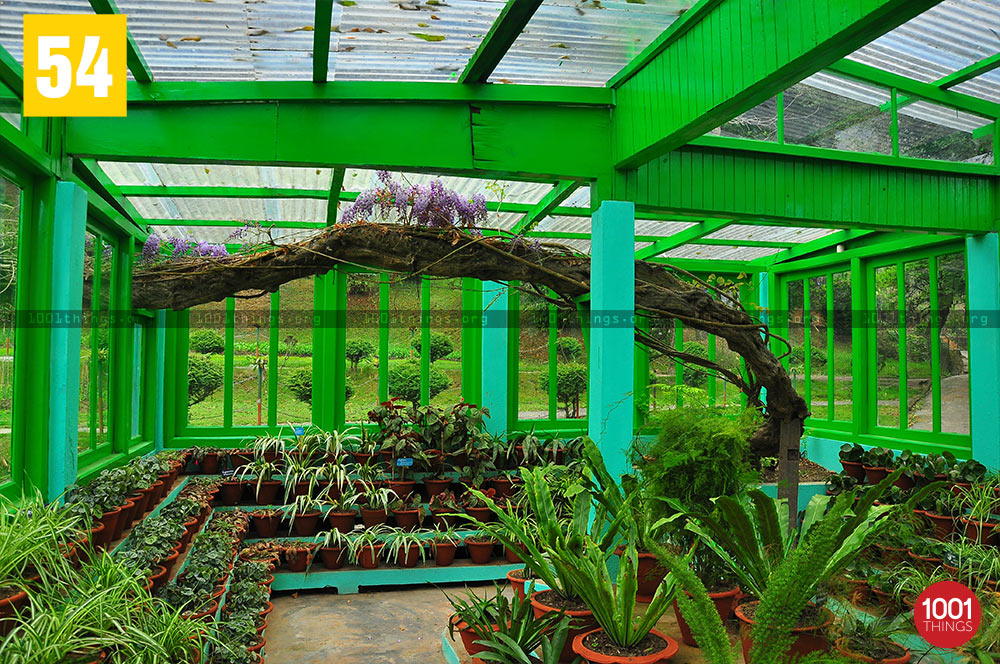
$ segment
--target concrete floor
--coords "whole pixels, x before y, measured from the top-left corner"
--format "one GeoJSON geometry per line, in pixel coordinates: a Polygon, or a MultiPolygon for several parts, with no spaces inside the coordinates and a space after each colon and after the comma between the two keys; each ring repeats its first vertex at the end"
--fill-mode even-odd
{"type": "MultiPolygon", "coordinates": [[[[266,633],[265,660],[268,664],[430,664],[445,664],[441,646],[441,635],[445,630],[451,607],[438,588],[419,587],[339,596],[332,592],[313,591],[294,593],[276,593],[272,598],[275,607],[269,617],[266,633]]],[[[682,642],[679,653],[670,661],[677,664],[702,664],[704,660],[697,649],[685,647],[682,642]]],[[[658,625],[659,631],[679,640],[679,632],[671,609],[658,625]]],[[[451,585],[446,591],[459,590],[460,586],[451,585]]],[[[465,654],[459,641],[456,651],[465,654]]]]}

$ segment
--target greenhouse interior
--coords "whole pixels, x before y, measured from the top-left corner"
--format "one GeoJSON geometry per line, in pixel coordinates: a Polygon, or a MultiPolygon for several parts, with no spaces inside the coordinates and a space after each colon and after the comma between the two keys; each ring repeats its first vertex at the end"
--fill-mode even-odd
{"type": "Polygon", "coordinates": [[[0,664],[472,664],[774,664],[788,662],[1000,662],[1000,0],[0,0],[0,664]],[[127,113],[39,115],[28,108],[42,86],[27,25],[35,16],[125,17],[120,84],[127,113]]]}

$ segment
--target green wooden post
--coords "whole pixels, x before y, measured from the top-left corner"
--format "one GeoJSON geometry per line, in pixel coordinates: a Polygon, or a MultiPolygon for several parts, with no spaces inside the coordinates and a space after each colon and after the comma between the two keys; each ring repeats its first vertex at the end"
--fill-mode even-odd
{"type": "Polygon", "coordinates": [[[314,277],[313,353],[311,362],[312,374],[311,419],[313,424],[324,429],[329,428],[326,419],[327,414],[325,385],[326,367],[324,363],[327,356],[326,345],[327,337],[326,333],[329,326],[329,312],[326,306],[326,285],[329,279],[329,273],[314,277]]]}
{"type": "Polygon", "coordinates": [[[515,430],[520,419],[519,402],[519,391],[520,331],[521,317],[519,281],[509,281],[507,305],[508,312],[507,321],[506,371],[507,378],[506,389],[506,418],[508,430],[515,430]]]}
{"type": "Polygon", "coordinates": [[[508,421],[508,349],[509,322],[508,301],[509,294],[507,285],[495,282],[482,282],[482,304],[483,318],[482,341],[482,377],[481,398],[482,406],[490,410],[491,415],[485,424],[486,430],[495,435],[503,435],[509,430],[508,421]]]}
{"type": "Polygon", "coordinates": [[[223,397],[224,406],[223,427],[227,429],[233,427],[234,371],[235,317],[235,299],[230,297],[226,299],[225,322],[225,339],[223,397]]]}
{"type": "Polygon", "coordinates": [[[431,362],[430,333],[431,333],[429,312],[430,306],[430,280],[426,276],[421,279],[420,302],[421,311],[420,316],[421,323],[420,336],[420,405],[428,405],[430,400],[429,378],[430,374],[431,362]]]}
{"type": "MultiPolygon", "coordinates": [[[[967,238],[966,245],[969,324],[970,416],[973,457],[994,471],[1000,468],[1000,408],[996,397],[1000,390],[1000,294],[1000,251],[997,232],[967,238]]],[[[932,343],[940,343],[937,338],[932,343]]]]}
{"type": "Polygon", "coordinates": [[[856,437],[866,431],[874,423],[869,421],[872,412],[877,413],[877,404],[874,409],[869,410],[869,395],[876,399],[877,391],[877,380],[874,376],[877,359],[875,353],[874,322],[870,326],[863,318],[865,312],[874,312],[874,293],[869,297],[867,272],[859,257],[850,260],[851,282],[852,332],[852,433],[856,437]],[[872,378],[868,379],[870,366],[872,378]]]}
{"type": "Polygon", "coordinates": [[[278,371],[279,355],[278,351],[280,328],[279,330],[280,292],[277,291],[271,294],[270,303],[269,328],[269,344],[267,373],[268,387],[266,424],[270,427],[278,426],[277,404],[278,382],[278,371]]]}
{"type": "Polygon", "coordinates": [[[591,278],[590,319],[591,323],[588,386],[588,433],[601,449],[612,477],[617,477],[629,470],[626,465],[626,454],[633,436],[634,401],[633,397],[634,377],[634,297],[635,275],[634,249],[635,207],[631,202],[604,201],[592,217],[591,278]]]}
{"type": "Polygon", "coordinates": [[[483,328],[481,323],[482,317],[482,286],[479,280],[463,277],[462,285],[462,397],[466,402],[480,404],[482,399],[482,340],[483,328]]]}
{"type": "Polygon", "coordinates": [[[379,274],[379,338],[378,393],[380,402],[388,401],[389,337],[390,313],[389,309],[390,287],[389,275],[379,274]]]}
{"type": "Polygon", "coordinates": [[[346,413],[345,405],[346,397],[346,325],[347,289],[347,273],[337,268],[333,273],[332,288],[328,289],[328,299],[334,313],[335,321],[331,330],[331,339],[325,350],[329,351],[324,359],[326,364],[332,371],[331,382],[333,391],[332,400],[333,407],[332,428],[341,429],[345,425],[346,413]]]}
{"type": "MultiPolygon", "coordinates": [[[[79,323],[67,321],[52,326],[49,366],[51,377],[48,403],[49,417],[48,471],[47,500],[54,500],[76,479],[78,446],[79,392],[81,328],[79,323]]],[[[58,182],[55,189],[54,206],[52,278],[52,312],[69,317],[71,312],[78,310],[83,295],[83,246],[86,223],[87,205],[87,193],[74,183],[58,182]]]]}
{"type": "Polygon", "coordinates": [[[154,447],[157,451],[165,449],[165,425],[166,367],[166,311],[160,310],[156,312],[155,323],[155,374],[153,432],[154,447]]]}
{"type": "Polygon", "coordinates": [[[557,308],[550,303],[547,307],[547,319],[549,331],[547,349],[547,361],[546,370],[548,374],[548,401],[547,405],[548,419],[553,421],[557,419],[558,412],[557,387],[558,376],[557,369],[557,308]]]}

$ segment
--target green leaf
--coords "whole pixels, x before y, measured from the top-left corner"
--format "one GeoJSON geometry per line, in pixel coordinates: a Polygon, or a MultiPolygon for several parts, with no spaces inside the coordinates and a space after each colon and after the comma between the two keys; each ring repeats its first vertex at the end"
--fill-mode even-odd
{"type": "Polygon", "coordinates": [[[414,32],[409,34],[429,42],[439,42],[445,40],[445,36],[441,35],[433,35],[422,33],[418,33],[414,32]]]}

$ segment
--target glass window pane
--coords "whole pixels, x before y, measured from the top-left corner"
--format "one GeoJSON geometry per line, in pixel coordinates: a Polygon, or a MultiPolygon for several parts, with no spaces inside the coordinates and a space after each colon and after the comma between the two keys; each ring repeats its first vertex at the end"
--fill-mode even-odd
{"type": "Polygon", "coordinates": [[[906,394],[903,402],[907,405],[907,419],[909,429],[932,431],[933,419],[933,403],[931,385],[929,260],[922,260],[904,263],[906,318],[906,394]]]}
{"type": "Polygon", "coordinates": [[[831,371],[834,377],[834,420],[850,422],[853,418],[852,366],[853,360],[852,346],[853,332],[851,292],[851,272],[840,272],[833,275],[834,298],[833,308],[834,349],[833,365],[831,371]]]}
{"type": "Polygon", "coordinates": [[[431,372],[431,404],[441,407],[448,408],[461,400],[462,358],[462,303],[463,281],[460,277],[455,279],[429,279],[432,365],[431,372]],[[446,382],[441,381],[442,376],[446,382]]]}
{"type": "Polygon", "coordinates": [[[99,237],[99,245],[101,254],[100,269],[100,281],[99,314],[97,324],[97,339],[94,374],[97,384],[96,421],[94,433],[95,447],[109,442],[109,407],[110,367],[114,349],[112,341],[110,313],[113,266],[116,256],[113,245],[99,237]]]}
{"type": "Polygon", "coordinates": [[[889,91],[835,77],[825,73],[818,73],[784,91],[784,136],[787,143],[815,146],[855,152],[891,153],[891,113],[880,108],[890,99],[889,91]]]}
{"type": "Polygon", "coordinates": [[[224,391],[223,387],[224,367],[226,305],[224,301],[201,304],[190,309],[188,388],[188,423],[192,426],[210,426],[221,427],[224,423],[224,391]]]}
{"type": "Polygon", "coordinates": [[[876,381],[877,421],[878,426],[899,428],[899,338],[897,270],[896,264],[875,269],[876,306],[877,318],[876,331],[876,344],[877,374],[876,381]]]}
{"type": "Polygon", "coordinates": [[[789,365],[789,372],[794,389],[800,394],[805,394],[804,364],[805,351],[804,344],[804,323],[805,319],[804,300],[804,283],[800,280],[788,282],[787,288],[788,314],[788,342],[791,348],[788,359],[789,365]]]}
{"type": "Polygon", "coordinates": [[[938,306],[940,317],[941,430],[945,432],[966,434],[970,432],[968,314],[967,310],[965,261],[962,252],[939,257],[938,262],[938,306]]]}
{"type": "Polygon", "coordinates": [[[389,374],[388,393],[391,398],[397,397],[405,401],[419,401],[420,356],[416,349],[419,345],[421,303],[420,284],[420,277],[403,278],[398,276],[393,276],[390,283],[389,298],[389,374]]]}
{"type": "MultiPolygon", "coordinates": [[[[241,298],[238,293],[235,302],[233,380],[233,426],[254,426],[267,424],[268,385],[268,356],[270,329],[270,315],[271,299],[269,295],[259,297],[241,298]]],[[[254,295],[257,293],[244,293],[241,295],[254,295]]]]}
{"type": "Polygon", "coordinates": [[[809,347],[811,404],[812,417],[816,419],[828,419],[829,413],[828,403],[827,328],[827,279],[824,275],[808,279],[810,305],[809,309],[810,341],[809,347]]]}
{"type": "MultiPolygon", "coordinates": [[[[518,398],[519,420],[545,420],[549,418],[549,392],[550,388],[549,373],[549,305],[544,299],[533,293],[520,292],[520,324],[518,346],[518,398]]],[[[573,416],[573,411],[565,412],[565,405],[559,404],[563,411],[560,415],[567,417],[573,416]]]]}
{"type": "MultiPolygon", "coordinates": [[[[648,396],[650,412],[654,412],[661,409],[674,407],[676,401],[674,361],[664,355],[656,352],[650,352],[648,396]]],[[[650,321],[650,336],[661,343],[673,348],[675,331],[673,322],[660,317],[653,317],[650,321]]]]}
{"type": "Polygon", "coordinates": [[[993,138],[991,134],[976,138],[973,132],[990,124],[992,120],[923,101],[900,106],[898,114],[898,123],[900,155],[904,156],[951,161],[990,164],[994,163],[992,151],[993,138]]]}
{"type": "Polygon", "coordinates": [[[95,273],[95,248],[97,240],[95,235],[88,231],[85,233],[84,254],[84,273],[92,275],[92,290],[89,309],[86,308],[87,300],[85,295],[82,306],[84,313],[81,323],[80,379],[79,380],[80,396],[79,400],[78,451],[82,452],[91,449],[92,439],[91,404],[94,399],[92,388],[96,388],[96,383],[92,383],[93,353],[96,320],[93,314],[99,304],[93,296],[99,286],[99,275],[95,273]]]}
{"type": "Polygon", "coordinates": [[[346,333],[347,382],[351,389],[351,395],[346,404],[346,422],[365,422],[367,414],[378,401],[378,377],[380,364],[389,360],[379,356],[380,281],[390,277],[376,274],[347,274],[347,297],[348,325],[346,333]]]}
{"type": "Polygon", "coordinates": [[[12,460],[11,443],[14,362],[16,289],[20,192],[17,186],[0,177],[0,344],[0,416],[0,482],[10,477],[12,460]]]}
{"type": "Polygon", "coordinates": [[[278,384],[276,408],[277,425],[309,425],[312,419],[311,404],[313,341],[312,317],[314,302],[314,278],[308,277],[283,284],[279,288],[279,312],[278,316],[279,334],[278,355],[277,360],[278,384]]]}
{"type": "Polygon", "coordinates": [[[145,348],[144,341],[145,334],[143,325],[136,323],[133,327],[133,334],[132,338],[133,350],[132,388],[131,401],[131,417],[130,438],[139,437],[141,433],[142,409],[143,400],[142,387],[143,377],[142,370],[144,366],[144,352],[145,348]]]}
{"type": "Polygon", "coordinates": [[[715,134],[728,137],[735,137],[766,141],[777,141],[777,99],[774,97],[745,112],[721,126],[715,134]]]}

